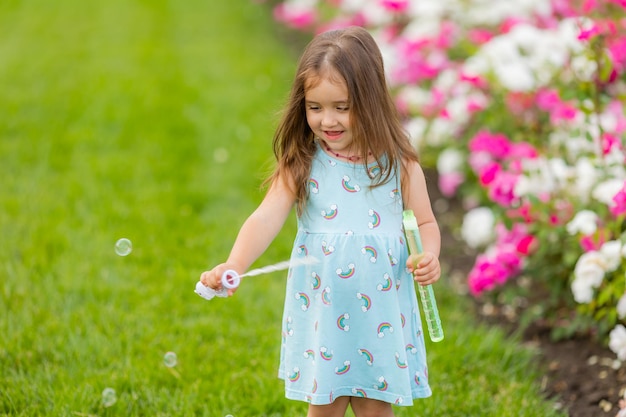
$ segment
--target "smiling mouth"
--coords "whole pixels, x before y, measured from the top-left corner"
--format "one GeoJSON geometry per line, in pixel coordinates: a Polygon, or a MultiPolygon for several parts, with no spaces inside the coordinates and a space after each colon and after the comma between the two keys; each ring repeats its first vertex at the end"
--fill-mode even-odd
{"type": "Polygon", "coordinates": [[[326,136],[331,138],[340,136],[343,132],[344,131],[324,131],[324,132],[326,136]]]}

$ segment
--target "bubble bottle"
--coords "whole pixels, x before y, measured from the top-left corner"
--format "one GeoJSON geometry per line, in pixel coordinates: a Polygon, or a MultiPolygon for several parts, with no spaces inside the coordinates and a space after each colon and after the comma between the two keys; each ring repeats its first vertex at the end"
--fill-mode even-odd
{"type": "MultiPolygon", "coordinates": [[[[444,339],[444,335],[442,326],[438,311],[435,295],[432,285],[418,285],[418,289],[426,323],[428,328],[430,339],[434,342],[438,342],[444,339]]],[[[417,221],[412,210],[405,210],[403,213],[403,224],[410,254],[421,254],[423,250],[421,238],[419,232],[417,221]]]]}
{"type": "Polygon", "coordinates": [[[221,280],[222,284],[222,288],[217,291],[211,288],[204,286],[201,281],[198,281],[194,292],[206,300],[210,300],[217,296],[218,297],[228,297],[228,290],[237,288],[240,284],[241,280],[241,276],[237,272],[233,270],[226,270],[222,275],[221,280]]]}

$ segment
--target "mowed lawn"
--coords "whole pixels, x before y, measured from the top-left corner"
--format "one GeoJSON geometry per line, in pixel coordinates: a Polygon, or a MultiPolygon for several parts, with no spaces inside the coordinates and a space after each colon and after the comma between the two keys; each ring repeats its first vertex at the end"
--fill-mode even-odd
{"type": "MultiPolygon", "coordinates": [[[[0,416],[303,416],[307,405],[284,400],[282,381],[277,379],[284,273],[249,278],[233,298],[205,301],[192,292],[201,271],[225,259],[241,224],[262,198],[261,182],[272,168],[271,140],[278,113],[289,88],[302,39],[274,24],[268,5],[248,0],[55,0],[8,0],[0,2],[0,416]],[[122,257],[114,251],[119,238],[131,240],[132,253],[122,257]]],[[[396,408],[397,416],[557,416],[553,404],[541,398],[534,353],[505,338],[501,331],[477,325],[472,319],[471,304],[444,282],[436,287],[446,340],[428,346],[433,397],[408,408],[396,408]]],[[[293,217],[257,266],[287,259],[295,229],[293,217]]]]}

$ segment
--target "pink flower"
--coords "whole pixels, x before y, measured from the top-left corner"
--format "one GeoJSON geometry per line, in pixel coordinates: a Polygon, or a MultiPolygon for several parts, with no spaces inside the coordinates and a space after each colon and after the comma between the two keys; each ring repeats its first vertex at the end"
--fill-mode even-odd
{"type": "Polygon", "coordinates": [[[525,223],[531,223],[535,220],[534,216],[532,212],[532,206],[529,201],[525,201],[518,207],[512,208],[506,211],[506,216],[511,219],[516,220],[514,219],[519,219],[525,223]]]}
{"type": "Polygon", "coordinates": [[[521,269],[522,261],[520,254],[513,248],[504,248],[496,252],[495,261],[500,265],[506,269],[507,273],[499,278],[503,281],[497,281],[496,283],[501,285],[505,283],[509,278],[519,273],[521,269]]]}
{"type": "Polygon", "coordinates": [[[282,22],[291,27],[297,29],[305,29],[313,25],[316,20],[316,15],[314,9],[305,9],[288,7],[285,3],[280,3],[273,9],[274,17],[277,21],[282,22]]]}
{"type": "Polygon", "coordinates": [[[563,102],[554,109],[552,111],[550,117],[552,124],[559,124],[560,121],[568,121],[574,119],[578,113],[578,111],[575,107],[568,103],[563,102]]]}
{"type": "Polygon", "coordinates": [[[624,185],[621,190],[617,192],[617,194],[613,197],[612,202],[610,209],[611,213],[616,217],[618,217],[626,214],[626,181],[624,181],[624,185]]]}
{"type": "Polygon", "coordinates": [[[537,150],[530,144],[526,142],[516,142],[511,144],[510,152],[507,157],[508,163],[508,167],[509,171],[517,174],[521,174],[524,168],[523,163],[526,160],[533,159],[537,158],[539,154],[537,150]]]}
{"type": "Polygon", "coordinates": [[[475,297],[486,291],[491,290],[495,288],[496,284],[502,284],[506,282],[509,277],[508,270],[499,261],[490,259],[487,255],[482,254],[477,257],[474,265],[468,276],[468,283],[470,291],[475,297]]]}
{"type": "Polygon", "coordinates": [[[536,100],[537,106],[542,110],[547,111],[551,111],[561,104],[561,100],[557,91],[555,90],[541,90],[537,93],[536,100]]]}
{"type": "Polygon", "coordinates": [[[597,0],[585,0],[583,3],[582,8],[584,13],[587,14],[594,9],[597,8],[597,0]]]}
{"type": "Polygon", "coordinates": [[[491,200],[504,207],[511,207],[518,199],[514,192],[515,186],[517,183],[519,176],[513,173],[505,171],[499,171],[489,185],[488,195],[491,200]]]}
{"type": "Polygon", "coordinates": [[[481,254],[477,256],[474,266],[468,275],[468,284],[470,291],[475,297],[486,291],[492,290],[497,286],[504,285],[508,280],[520,272],[522,261],[522,257],[508,246],[499,248],[497,246],[491,254],[481,254]]]}
{"type": "Polygon", "coordinates": [[[470,29],[467,35],[472,44],[481,45],[491,40],[494,36],[492,32],[484,29],[470,29]]]}
{"type": "Polygon", "coordinates": [[[535,97],[525,92],[507,92],[505,99],[506,106],[514,115],[519,116],[524,114],[530,110],[533,106],[535,102],[535,97]]]}
{"type": "Polygon", "coordinates": [[[486,152],[496,158],[501,159],[505,158],[509,154],[511,143],[505,134],[493,134],[487,131],[479,131],[469,142],[469,150],[472,152],[486,152]]]}
{"type": "Polygon", "coordinates": [[[619,135],[626,132],[626,112],[622,103],[618,100],[612,100],[606,107],[607,111],[616,119],[616,125],[612,131],[617,135],[619,135]]]}
{"type": "Polygon", "coordinates": [[[516,142],[511,144],[510,149],[508,156],[509,159],[534,159],[538,157],[539,153],[534,146],[526,142],[516,142]]]}
{"type": "Polygon", "coordinates": [[[591,28],[587,29],[581,29],[581,30],[578,36],[578,40],[584,41],[588,41],[589,40],[596,35],[600,33],[598,26],[594,24],[591,28]]]}
{"type": "Polygon", "coordinates": [[[519,223],[514,223],[511,229],[506,228],[501,222],[496,227],[496,239],[497,245],[507,245],[505,244],[517,245],[519,241],[523,238],[528,235],[526,225],[519,223]]]}
{"type": "Polygon", "coordinates": [[[603,154],[606,155],[610,153],[614,148],[619,150],[621,147],[621,141],[618,137],[610,133],[606,133],[601,136],[603,154]]]}
{"type": "Polygon", "coordinates": [[[596,233],[589,235],[584,235],[579,239],[579,243],[582,249],[586,252],[595,251],[599,250],[606,241],[606,233],[604,229],[599,229],[596,233]]]}
{"type": "Polygon", "coordinates": [[[483,101],[475,100],[470,98],[467,103],[467,107],[466,109],[468,113],[472,114],[478,112],[482,110],[486,107],[486,105],[483,101]]]}
{"type": "Polygon", "coordinates": [[[538,239],[532,235],[526,235],[519,241],[516,247],[517,252],[523,255],[527,256],[531,254],[531,253],[535,251],[539,243],[538,239]]]}
{"type": "Polygon", "coordinates": [[[462,173],[456,172],[453,172],[441,175],[440,175],[438,179],[438,185],[441,192],[444,196],[449,197],[455,195],[456,191],[461,184],[465,181],[465,177],[462,173]]]}
{"type": "Polygon", "coordinates": [[[448,21],[441,22],[440,31],[438,35],[434,40],[434,46],[438,49],[445,51],[451,47],[453,43],[454,34],[456,27],[452,23],[448,21]]]}
{"type": "Polygon", "coordinates": [[[474,87],[481,89],[486,87],[488,84],[486,80],[479,75],[468,75],[460,72],[459,76],[459,80],[463,82],[467,82],[468,83],[474,87]]]}
{"type": "Polygon", "coordinates": [[[608,49],[613,61],[619,69],[623,71],[626,64],[626,37],[611,40],[608,45],[608,49]]]}
{"type": "Polygon", "coordinates": [[[501,23],[499,33],[508,33],[512,28],[518,24],[523,22],[523,20],[518,18],[510,17],[508,17],[501,23]]]}
{"type": "Polygon", "coordinates": [[[487,165],[494,162],[490,154],[486,152],[480,151],[482,152],[473,152],[468,155],[468,163],[474,172],[478,173],[487,165]]]}
{"type": "Polygon", "coordinates": [[[496,177],[502,169],[501,165],[496,162],[490,162],[481,167],[478,173],[479,180],[482,186],[486,186],[490,185],[494,181],[496,177]]]}
{"type": "Polygon", "coordinates": [[[380,3],[387,11],[395,13],[401,13],[405,12],[408,8],[409,4],[409,0],[381,0],[380,3]]]}
{"type": "Polygon", "coordinates": [[[434,63],[429,60],[428,48],[431,46],[431,41],[425,38],[417,39],[410,39],[402,38],[397,43],[397,51],[400,58],[397,68],[393,71],[393,77],[398,83],[413,84],[425,79],[431,79],[437,76],[439,72],[447,63],[434,63]]]}

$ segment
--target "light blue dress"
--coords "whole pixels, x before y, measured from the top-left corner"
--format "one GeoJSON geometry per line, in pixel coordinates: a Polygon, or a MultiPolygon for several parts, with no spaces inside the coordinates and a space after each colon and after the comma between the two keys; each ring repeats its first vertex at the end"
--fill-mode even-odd
{"type": "Polygon", "coordinates": [[[291,258],[296,260],[308,255],[319,259],[319,263],[294,267],[288,273],[282,328],[282,341],[279,377],[285,380],[286,397],[319,405],[332,403],[338,396],[353,396],[366,397],[404,406],[413,405],[413,398],[430,397],[424,337],[414,283],[405,266],[408,253],[402,228],[402,198],[398,178],[394,179],[382,186],[371,188],[367,170],[374,172],[380,168],[375,164],[352,164],[329,156],[318,147],[312,166],[309,184],[309,198],[304,212],[298,219],[298,229],[291,258]]]}

